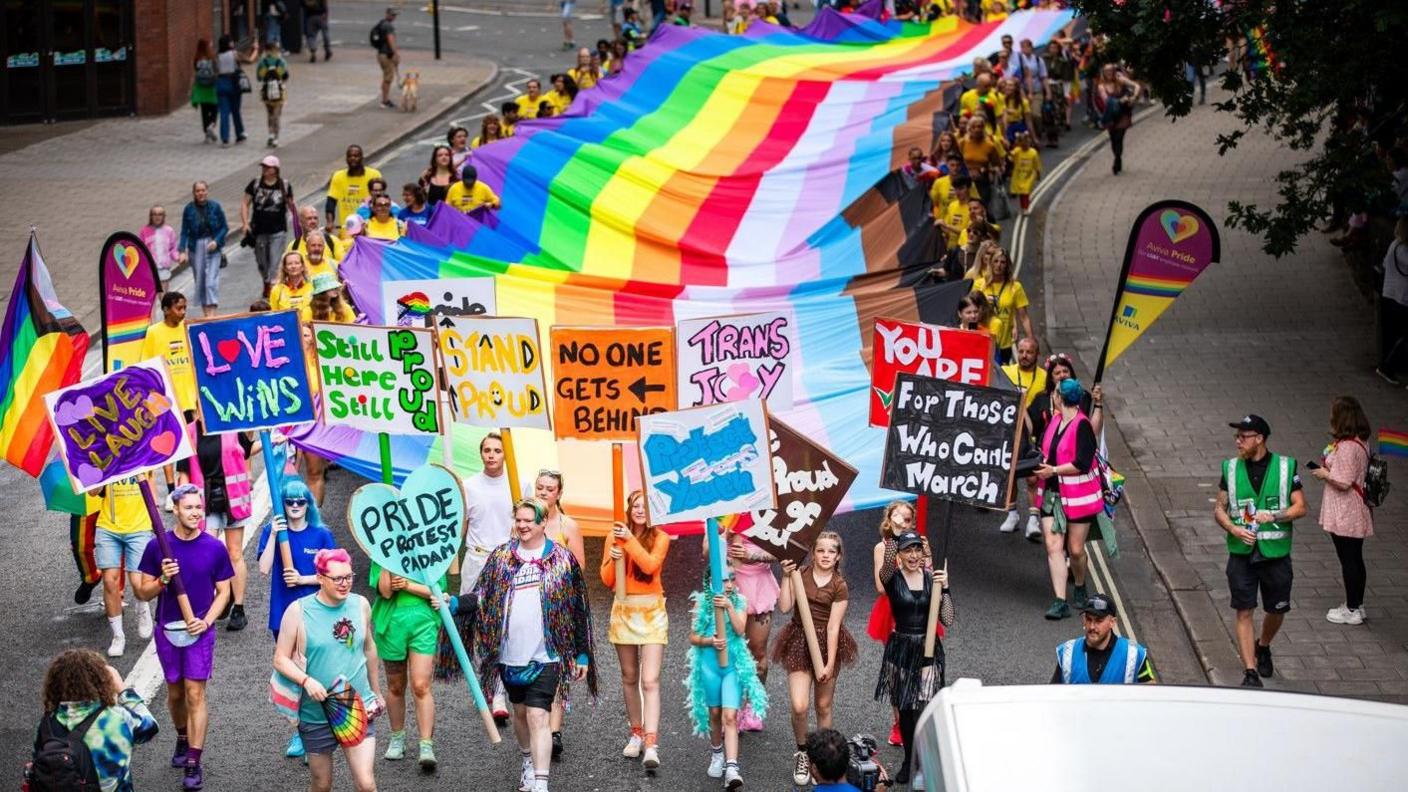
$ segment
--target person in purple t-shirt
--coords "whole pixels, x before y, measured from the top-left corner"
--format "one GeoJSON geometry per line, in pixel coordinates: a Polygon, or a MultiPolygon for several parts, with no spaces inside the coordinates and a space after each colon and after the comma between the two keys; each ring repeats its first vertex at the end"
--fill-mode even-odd
{"type": "Polygon", "coordinates": [[[211,628],[230,596],[234,570],[224,543],[199,529],[205,514],[201,489],[192,485],[181,485],[172,492],[178,521],[169,541],[172,558],[162,558],[157,541],[149,543],[133,577],[133,590],[142,601],[157,599],[156,651],[167,685],[168,706],[178,735],[171,766],[186,768],[182,788],[195,791],[203,787],[203,771],[200,761],[208,720],[205,689],[212,672],[216,633],[211,628]],[[166,589],[171,579],[179,575],[195,618],[184,620],[177,597],[166,589]],[[175,622],[175,637],[168,629],[175,622]]]}

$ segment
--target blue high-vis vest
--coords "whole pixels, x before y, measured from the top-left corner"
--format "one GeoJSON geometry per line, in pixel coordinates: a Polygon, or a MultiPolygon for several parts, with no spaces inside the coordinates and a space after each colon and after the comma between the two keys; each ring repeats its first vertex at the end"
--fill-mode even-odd
{"type": "Polygon", "coordinates": [[[1111,655],[1102,672],[1100,679],[1091,680],[1087,666],[1086,643],[1084,638],[1076,638],[1063,643],[1057,649],[1057,659],[1064,684],[1131,684],[1136,682],[1139,671],[1145,662],[1147,651],[1143,646],[1131,642],[1123,636],[1116,636],[1111,655]]]}

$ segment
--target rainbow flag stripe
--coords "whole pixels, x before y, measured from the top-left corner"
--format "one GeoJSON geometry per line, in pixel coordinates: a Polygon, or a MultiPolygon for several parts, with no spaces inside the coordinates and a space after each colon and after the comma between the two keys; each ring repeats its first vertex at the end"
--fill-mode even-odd
{"type": "Polygon", "coordinates": [[[141,319],[118,323],[113,323],[108,326],[108,343],[114,346],[126,343],[139,342],[143,340],[150,321],[141,319]]]}
{"type": "Polygon", "coordinates": [[[1380,454],[1386,456],[1408,457],[1408,431],[1382,428],[1378,431],[1378,442],[1380,454]]]}
{"type": "Polygon", "coordinates": [[[90,338],[78,322],[58,301],[35,238],[31,235],[0,330],[0,448],[6,461],[36,478],[40,475],[54,439],[43,401],[44,394],[78,381],[90,338]]]}
{"type": "Polygon", "coordinates": [[[1192,278],[1178,280],[1130,275],[1125,282],[1125,292],[1153,297],[1176,298],[1192,282],[1192,278]]]}
{"type": "MultiPolygon", "coordinates": [[[[545,336],[551,325],[672,325],[681,319],[785,309],[795,317],[793,408],[775,413],[861,470],[846,507],[876,506],[895,496],[877,487],[884,432],[867,426],[869,342],[877,315],[951,324],[953,316],[926,315],[925,291],[901,271],[909,227],[895,172],[913,144],[929,150],[934,138],[934,115],[955,98],[974,58],[998,50],[1003,36],[1045,42],[1071,25],[1071,11],[1020,11],[1000,20],[975,25],[949,18],[930,24],[880,22],[876,1],[852,15],[824,8],[808,28],[792,31],[757,22],[741,37],[698,28],[666,26],[627,59],[623,72],[580,94],[565,115],[520,123],[515,136],[474,151],[477,174],[503,198],[501,211],[464,215],[442,204],[426,226],[414,226],[396,244],[358,239],[339,272],[372,323],[395,321],[379,314],[385,281],[495,275],[498,314],[536,318],[545,336]]],[[[556,464],[574,480],[574,508],[593,516],[609,515],[609,482],[608,443],[554,442],[549,432],[514,431],[518,458],[556,464]]],[[[315,431],[295,434],[295,443],[340,463],[375,444],[315,431]]],[[[400,438],[393,445],[398,477],[405,474],[399,460],[433,458],[427,443],[400,438]]]]}

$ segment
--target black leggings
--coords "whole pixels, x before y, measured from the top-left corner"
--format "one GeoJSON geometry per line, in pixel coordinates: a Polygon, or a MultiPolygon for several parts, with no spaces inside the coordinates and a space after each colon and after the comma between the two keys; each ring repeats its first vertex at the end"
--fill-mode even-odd
{"type": "Polygon", "coordinates": [[[200,110],[202,129],[208,129],[218,121],[218,105],[214,104],[198,104],[200,110]]]}
{"type": "Polygon", "coordinates": [[[907,769],[913,772],[911,765],[915,733],[922,710],[916,709],[900,709],[899,714],[899,724],[904,751],[903,769],[907,769]]]}
{"type": "Polygon", "coordinates": [[[1108,131],[1110,142],[1111,151],[1116,160],[1122,159],[1124,148],[1124,141],[1127,128],[1116,128],[1112,127],[1108,131]]]}
{"type": "Polygon", "coordinates": [[[1346,607],[1352,610],[1362,606],[1366,582],[1366,568],[1363,558],[1363,549],[1364,539],[1347,537],[1330,534],[1341,566],[1346,596],[1346,607]]]}

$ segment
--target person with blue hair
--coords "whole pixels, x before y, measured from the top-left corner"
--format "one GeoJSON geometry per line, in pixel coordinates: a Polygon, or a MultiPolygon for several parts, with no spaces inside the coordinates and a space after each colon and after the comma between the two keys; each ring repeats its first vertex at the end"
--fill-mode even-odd
{"type": "MultiPolygon", "coordinates": [[[[315,559],[320,550],[337,548],[336,542],[330,530],[324,525],[315,499],[306,483],[298,476],[289,476],[284,479],[280,492],[283,502],[284,517],[275,516],[261,531],[257,553],[260,572],[271,578],[268,624],[276,643],[285,610],[296,600],[319,591],[315,559]],[[292,569],[285,569],[275,533],[286,529],[293,563],[292,569]]],[[[286,757],[300,757],[305,754],[301,736],[295,730],[286,749],[286,757]]]]}

